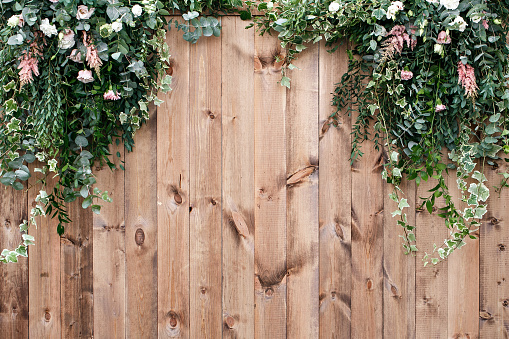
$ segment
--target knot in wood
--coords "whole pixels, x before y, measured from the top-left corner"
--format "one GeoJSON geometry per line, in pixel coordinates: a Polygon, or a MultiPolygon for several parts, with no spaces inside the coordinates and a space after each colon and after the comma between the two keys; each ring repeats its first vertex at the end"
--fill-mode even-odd
{"type": "Polygon", "coordinates": [[[227,316],[225,320],[225,325],[226,323],[227,328],[232,329],[234,327],[235,323],[235,319],[231,316],[227,316]]]}
{"type": "Polygon", "coordinates": [[[484,320],[489,320],[493,319],[493,317],[490,312],[484,311],[480,311],[480,318],[484,320]]]}
{"type": "Polygon", "coordinates": [[[334,300],[336,299],[337,293],[338,292],[332,291],[331,294],[331,299],[334,300]]]}
{"type": "Polygon", "coordinates": [[[140,246],[144,243],[145,237],[144,231],[140,228],[138,228],[135,232],[135,241],[138,246],[140,246]]]}
{"type": "Polygon", "coordinates": [[[509,306],[509,301],[508,299],[504,299],[502,302],[502,306],[507,307],[509,306]]]}
{"type": "Polygon", "coordinates": [[[489,220],[490,223],[494,225],[496,225],[500,222],[499,221],[497,218],[493,217],[492,216],[489,220]]]}
{"type": "Polygon", "coordinates": [[[266,288],[265,293],[266,297],[270,298],[272,297],[274,292],[273,288],[269,287],[270,288],[266,288]]]}
{"type": "Polygon", "coordinates": [[[45,313],[44,318],[46,322],[49,322],[51,318],[51,314],[50,314],[49,310],[45,310],[45,313]]]}
{"type": "Polygon", "coordinates": [[[171,328],[176,328],[178,325],[178,316],[174,311],[170,311],[169,314],[169,324],[171,328]]]}
{"type": "Polygon", "coordinates": [[[372,279],[367,279],[367,288],[368,290],[372,290],[374,286],[373,287],[373,283],[372,279]]]}
{"type": "Polygon", "coordinates": [[[10,228],[11,224],[11,223],[10,219],[6,219],[5,222],[5,226],[6,228],[10,228]]]}
{"type": "Polygon", "coordinates": [[[206,287],[201,287],[200,292],[201,290],[201,294],[205,294],[207,290],[206,287]]]}
{"type": "Polygon", "coordinates": [[[500,251],[505,251],[506,247],[504,244],[499,244],[497,245],[500,251]]]}
{"type": "Polygon", "coordinates": [[[174,199],[175,203],[179,205],[182,204],[183,200],[181,195],[178,192],[174,194],[174,199]]]}

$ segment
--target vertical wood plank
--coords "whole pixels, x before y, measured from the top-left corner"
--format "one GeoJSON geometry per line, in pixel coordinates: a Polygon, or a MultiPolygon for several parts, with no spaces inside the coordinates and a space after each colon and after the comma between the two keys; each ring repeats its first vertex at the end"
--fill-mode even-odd
{"type": "MultiPolygon", "coordinates": [[[[428,339],[429,338],[447,338],[448,314],[448,260],[444,261],[434,266],[430,263],[425,268],[421,260],[425,252],[432,253],[434,242],[439,246],[447,236],[448,232],[443,219],[437,216],[439,209],[444,206],[444,202],[438,199],[437,200],[431,216],[425,208],[416,210],[416,230],[415,232],[417,240],[416,244],[418,249],[416,265],[416,338],[428,339]]],[[[436,180],[430,178],[427,182],[422,181],[417,189],[416,204],[419,205],[423,202],[420,197],[424,198],[432,194],[428,191],[438,184],[436,180]]]]}
{"type": "Polygon", "coordinates": [[[190,178],[189,167],[189,56],[190,43],[182,43],[181,33],[174,29],[167,33],[167,42],[171,49],[172,91],[166,94],[161,94],[160,98],[165,102],[158,108],[157,141],[157,181],[158,243],[158,332],[160,338],[176,337],[181,338],[190,338],[189,291],[189,182],[190,178]]]}
{"type": "MultiPolygon", "coordinates": [[[[479,338],[479,239],[471,239],[467,237],[465,246],[460,249],[454,251],[448,258],[448,338],[462,338],[475,339],[479,338]]],[[[460,203],[461,195],[456,182],[457,177],[455,171],[450,171],[447,179],[450,193],[456,201],[456,208],[463,211],[467,204],[460,203]]]]}
{"type": "Polygon", "coordinates": [[[190,55],[190,189],[190,254],[190,338],[220,338],[222,334],[222,311],[221,262],[222,258],[221,213],[221,131],[222,127],[221,100],[221,38],[209,37],[191,46],[190,55]]]}
{"type": "Polygon", "coordinates": [[[507,172],[509,169],[504,161],[499,161],[499,168],[487,167],[484,171],[490,185],[490,196],[488,202],[488,211],[484,218],[480,231],[480,275],[479,280],[480,312],[479,316],[480,338],[509,338],[509,252],[507,248],[509,241],[509,189],[503,188],[499,195],[491,186],[499,183],[502,177],[499,173],[507,172]]]}
{"type": "Polygon", "coordinates": [[[287,337],[292,338],[317,338],[319,333],[319,231],[318,208],[318,161],[319,67],[319,45],[312,45],[296,60],[295,65],[300,69],[291,72],[290,76],[292,80],[291,89],[287,94],[286,136],[287,196],[287,337]]]}
{"type": "MultiPolygon", "coordinates": [[[[392,212],[398,209],[397,203],[390,199],[388,196],[393,190],[393,186],[389,184],[384,183],[384,250],[383,254],[384,260],[384,338],[415,338],[415,274],[416,256],[410,255],[405,255],[402,245],[402,240],[398,235],[403,235],[404,231],[401,226],[397,224],[397,217],[392,217],[392,212]]],[[[410,207],[404,211],[407,215],[407,220],[410,225],[415,225],[415,206],[416,191],[414,182],[409,182],[405,180],[401,183],[400,187],[404,195],[400,196],[407,199],[410,207]]]]}
{"type": "Polygon", "coordinates": [[[93,336],[93,243],[92,236],[93,218],[91,208],[84,210],[81,205],[84,199],[80,198],[74,202],[68,205],[69,216],[72,222],[65,226],[65,232],[60,239],[61,263],[60,276],[61,282],[61,295],[60,299],[62,323],[62,336],[66,338],[77,338],[81,337],[88,338],[93,336]]]}
{"type": "Polygon", "coordinates": [[[253,66],[254,44],[254,30],[245,30],[246,23],[238,17],[224,17],[222,21],[222,87],[223,91],[222,110],[223,139],[222,143],[223,175],[223,293],[224,338],[254,338],[254,175],[254,96],[254,74],[251,70],[253,66]]]}
{"type": "MultiPolygon", "coordinates": [[[[28,338],[28,315],[28,293],[29,289],[28,282],[28,259],[23,257],[18,257],[18,262],[13,264],[0,264],[0,331],[2,338],[9,339],[28,338]]],[[[0,187],[0,251],[6,248],[11,250],[16,248],[23,241],[18,225],[28,218],[27,211],[27,194],[23,191],[16,191],[11,188],[0,187]]]]}
{"type": "Polygon", "coordinates": [[[94,303],[94,337],[99,338],[125,338],[125,274],[126,270],[125,253],[124,192],[124,171],[120,169],[120,163],[124,158],[124,145],[110,145],[110,151],[112,155],[110,159],[116,166],[116,171],[111,171],[107,165],[100,166],[97,164],[96,171],[97,187],[103,191],[108,191],[113,201],[109,203],[102,203],[101,214],[93,216],[93,264],[94,268],[93,277],[94,303]],[[116,156],[117,152],[121,153],[121,159],[116,156]]]}
{"type": "MultiPolygon", "coordinates": [[[[50,216],[36,217],[37,228],[33,227],[29,229],[29,234],[35,237],[36,246],[29,246],[29,338],[45,338],[52,339],[61,337],[61,295],[60,272],[61,264],[60,253],[60,238],[57,232],[58,221],[50,216]]],[[[28,205],[30,209],[36,204],[35,199],[41,189],[49,193],[52,191],[57,178],[52,178],[52,172],[47,177],[47,186],[43,187],[41,183],[35,183],[42,176],[34,175],[29,179],[29,184],[32,188],[28,192],[28,205]]],[[[41,165],[34,163],[30,166],[32,174],[34,168],[41,165]]]]}
{"type": "Polygon", "coordinates": [[[155,107],[150,106],[150,120],[136,134],[134,151],[126,154],[125,187],[126,241],[126,338],[151,338],[157,336],[157,285],[157,243],[157,165],[156,161],[157,151],[157,124],[155,107]]]}
{"type": "Polygon", "coordinates": [[[280,79],[281,62],[277,62],[277,56],[282,56],[282,51],[278,40],[268,35],[263,36],[255,35],[255,42],[254,110],[255,118],[255,193],[255,276],[255,338],[286,338],[286,276],[287,272],[286,249],[286,144],[285,138],[286,92],[285,88],[277,83],[280,79]]]}
{"type": "Polygon", "coordinates": [[[319,265],[320,275],[320,338],[351,338],[351,275],[352,269],[351,216],[352,194],[351,169],[349,158],[351,153],[351,117],[341,114],[340,119],[341,124],[337,127],[331,126],[329,117],[335,111],[335,107],[331,106],[332,94],[335,89],[334,85],[348,69],[347,44],[340,46],[336,52],[332,54],[328,53],[324,43],[320,44],[319,62],[320,72],[319,76],[320,84],[319,124],[320,128],[319,153],[320,160],[319,183],[320,261],[319,265]]]}
{"type": "Polygon", "coordinates": [[[383,336],[383,263],[384,190],[381,174],[384,162],[383,154],[375,149],[371,141],[365,141],[362,145],[363,156],[352,164],[352,311],[351,334],[353,338],[378,338],[383,336]]]}

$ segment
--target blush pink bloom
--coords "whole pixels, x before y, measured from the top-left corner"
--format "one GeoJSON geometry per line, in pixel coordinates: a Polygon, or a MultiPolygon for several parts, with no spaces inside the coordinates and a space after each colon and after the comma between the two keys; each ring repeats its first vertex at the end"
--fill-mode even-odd
{"type": "Polygon", "coordinates": [[[53,3],[57,3],[60,1],[58,0],[48,0],[53,3]]]}
{"type": "Polygon", "coordinates": [[[19,21],[18,26],[21,27],[23,27],[25,22],[23,18],[23,15],[21,14],[18,15],[19,21]]]}
{"type": "Polygon", "coordinates": [[[438,34],[437,43],[440,44],[449,44],[451,43],[451,39],[449,35],[444,31],[442,31],[438,34]]]}
{"type": "Polygon", "coordinates": [[[466,94],[466,97],[473,98],[477,95],[477,91],[478,87],[476,83],[475,70],[471,65],[465,64],[460,61],[458,63],[458,77],[459,75],[458,83],[460,83],[465,90],[466,94]]]}
{"type": "Polygon", "coordinates": [[[435,112],[440,112],[445,110],[446,108],[446,106],[442,104],[441,105],[437,105],[435,108],[435,112]]]}
{"type": "Polygon", "coordinates": [[[35,76],[39,75],[38,65],[38,61],[35,57],[31,56],[27,53],[21,57],[21,61],[18,67],[20,70],[19,74],[20,80],[22,86],[29,83],[32,83],[33,79],[32,72],[35,76]]]}
{"type": "Polygon", "coordinates": [[[407,71],[403,70],[401,72],[401,80],[409,80],[413,78],[413,73],[411,71],[407,71]]]}
{"type": "Polygon", "coordinates": [[[91,70],[80,70],[78,74],[78,75],[77,79],[83,83],[89,83],[94,81],[93,75],[91,70]]]}
{"type": "Polygon", "coordinates": [[[83,5],[79,5],[78,8],[77,12],[76,17],[78,20],[83,20],[90,19],[95,10],[95,8],[91,8],[90,11],[87,6],[83,5]]]}
{"type": "Polygon", "coordinates": [[[114,93],[111,89],[103,94],[103,98],[106,100],[119,100],[121,97],[119,92],[114,93]]]}
{"type": "Polygon", "coordinates": [[[483,19],[485,20],[482,20],[482,25],[483,25],[485,29],[489,29],[489,25],[487,20],[483,19]]]}

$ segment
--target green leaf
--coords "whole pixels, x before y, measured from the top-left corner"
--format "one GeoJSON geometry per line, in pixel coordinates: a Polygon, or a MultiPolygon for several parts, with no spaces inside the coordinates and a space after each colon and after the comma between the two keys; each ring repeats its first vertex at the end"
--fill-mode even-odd
{"type": "Polygon", "coordinates": [[[287,87],[289,90],[290,88],[290,78],[289,78],[285,76],[284,75],[281,79],[281,85],[287,87]]]}
{"type": "Polygon", "coordinates": [[[250,20],[252,19],[252,15],[250,11],[239,11],[241,20],[250,20]]]}
{"type": "Polygon", "coordinates": [[[91,196],[87,197],[87,198],[83,200],[82,204],[82,208],[85,209],[89,207],[89,206],[93,204],[92,203],[93,201],[92,196],[91,196]]]}
{"type": "Polygon", "coordinates": [[[87,147],[88,145],[88,141],[85,137],[81,136],[77,136],[75,140],[75,143],[80,147],[87,147]]]}
{"type": "Polygon", "coordinates": [[[100,214],[101,206],[99,205],[92,205],[92,208],[91,206],[93,213],[98,214],[100,214]]]}
{"type": "Polygon", "coordinates": [[[23,190],[24,187],[22,183],[18,181],[15,181],[12,185],[12,187],[16,190],[21,191],[19,190],[23,190]]]}
{"type": "Polygon", "coordinates": [[[402,198],[399,203],[398,206],[398,208],[402,210],[403,208],[410,207],[410,205],[408,203],[406,198],[402,198]]]}

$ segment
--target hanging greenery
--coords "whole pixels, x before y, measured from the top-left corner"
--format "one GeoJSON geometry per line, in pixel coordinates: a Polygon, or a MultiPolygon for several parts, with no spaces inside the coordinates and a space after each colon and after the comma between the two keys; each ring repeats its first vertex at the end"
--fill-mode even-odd
{"type": "MultiPolygon", "coordinates": [[[[508,33],[509,0],[416,0],[412,1],[356,0],[317,1],[289,0],[262,2],[235,0],[180,0],[165,2],[150,0],[126,2],[115,0],[1,0],[0,39],[3,47],[0,51],[0,182],[17,190],[25,189],[24,183],[36,172],[58,177],[58,183],[51,192],[41,191],[29,220],[19,226],[23,234],[39,215],[50,214],[59,220],[58,232],[62,234],[68,219],[65,204],[82,196],[84,206],[99,214],[98,198],[109,202],[108,194],[96,188],[91,166],[95,162],[103,162],[114,168],[108,157],[110,144],[123,142],[129,152],[133,149],[133,134],[148,118],[149,104],[161,104],[156,92],[170,90],[171,77],[165,72],[169,62],[169,49],[164,41],[166,30],[173,27],[182,30],[184,39],[194,43],[202,36],[220,35],[220,14],[238,10],[243,19],[252,19],[261,34],[276,31],[283,47],[287,50],[281,84],[290,88],[291,81],[286,75],[286,69],[294,69],[292,62],[309,44],[324,40],[333,52],[345,38],[351,39],[353,47],[349,51],[349,71],[338,82],[333,101],[338,111],[331,116],[331,124],[338,124],[340,113],[354,116],[352,162],[362,156],[362,141],[372,140],[377,149],[383,148],[388,155],[383,176],[395,188],[390,197],[399,204],[393,215],[403,230],[404,246],[407,253],[416,253],[415,225],[408,224],[405,211],[410,206],[399,186],[403,177],[417,182],[434,180],[437,184],[418,205],[431,213],[438,198],[446,202],[439,213],[451,235],[424,256],[424,262],[436,264],[465,243],[465,237],[473,237],[486,210],[489,191],[482,169],[509,151],[507,122],[509,105],[509,49],[506,39],[508,33]],[[445,176],[450,169],[456,169],[460,200],[452,198],[445,176]],[[165,15],[183,13],[181,20],[166,21],[165,15]],[[250,16],[255,8],[262,16],[250,16]]],[[[24,233],[22,244],[15,250],[3,250],[0,261],[14,263],[19,255],[25,256],[34,238],[24,233]]],[[[505,174],[501,186],[506,186],[509,174],[505,174]]]]}

